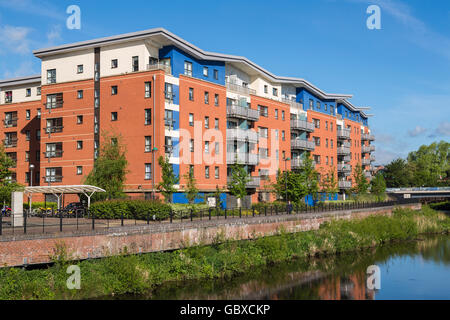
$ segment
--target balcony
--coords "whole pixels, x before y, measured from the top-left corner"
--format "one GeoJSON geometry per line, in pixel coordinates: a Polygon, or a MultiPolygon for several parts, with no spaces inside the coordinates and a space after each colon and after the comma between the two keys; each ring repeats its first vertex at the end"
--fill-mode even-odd
{"type": "Polygon", "coordinates": [[[17,145],[18,139],[16,138],[9,138],[11,139],[6,139],[4,140],[4,144],[5,148],[13,148],[17,147],[17,145]]]}
{"type": "Polygon", "coordinates": [[[17,127],[18,119],[16,118],[12,118],[14,119],[6,119],[4,120],[4,124],[5,128],[17,127]]]}
{"type": "Polygon", "coordinates": [[[371,173],[366,171],[364,174],[367,179],[372,179],[372,174],[371,173]]]}
{"type": "Polygon", "coordinates": [[[229,105],[231,106],[227,106],[227,116],[233,118],[240,118],[252,121],[256,121],[260,119],[260,114],[258,110],[251,109],[247,107],[243,107],[235,105],[229,105]]]}
{"type": "Polygon", "coordinates": [[[226,82],[226,86],[229,91],[234,92],[239,94],[250,95],[256,95],[256,90],[236,84],[228,82],[226,82]]]}
{"type": "Polygon", "coordinates": [[[374,152],[376,150],[375,146],[370,146],[370,152],[374,152]]]}
{"type": "Polygon", "coordinates": [[[292,159],[291,162],[291,168],[294,169],[298,169],[302,167],[304,163],[304,160],[299,158],[297,159],[292,159]]]}
{"type": "Polygon", "coordinates": [[[63,151],[61,150],[58,150],[54,151],[48,151],[44,152],[45,158],[51,159],[52,158],[61,158],[63,155],[63,151]]]}
{"type": "Polygon", "coordinates": [[[338,170],[338,172],[351,172],[352,170],[351,166],[347,164],[338,164],[337,168],[338,170]]]}
{"type": "Polygon", "coordinates": [[[169,130],[174,130],[175,122],[175,120],[170,118],[165,118],[164,120],[165,128],[169,130]]]}
{"type": "Polygon", "coordinates": [[[375,136],[374,135],[366,134],[362,134],[361,136],[361,140],[364,141],[373,141],[375,140],[375,136]]]}
{"type": "Polygon", "coordinates": [[[227,164],[231,165],[232,164],[242,164],[253,165],[257,165],[259,161],[258,160],[259,158],[257,154],[254,154],[242,152],[231,152],[227,153],[227,164]]]}
{"type": "Polygon", "coordinates": [[[247,141],[250,143],[254,143],[254,144],[258,143],[258,133],[251,129],[245,130],[237,128],[233,129],[227,129],[227,140],[235,141],[243,141],[243,142],[247,141]]]}
{"type": "Polygon", "coordinates": [[[171,74],[171,67],[168,65],[160,63],[156,63],[152,64],[147,64],[147,68],[146,66],[147,71],[159,70],[163,70],[166,74],[171,74]]]}
{"type": "Polygon", "coordinates": [[[350,148],[342,146],[343,147],[338,147],[337,150],[337,154],[340,155],[350,155],[351,153],[351,152],[350,148]]]}
{"type": "Polygon", "coordinates": [[[343,140],[350,139],[350,137],[351,131],[347,129],[339,129],[341,130],[337,130],[337,138],[343,140]]]}
{"type": "MultiPolygon", "coordinates": [[[[255,189],[260,187],[261,181],[261,177],[257,177],[251,176],[248,178],[251,179],[247,182],[246,187],[248,189],[255,189]]],[[[232,179],[233,178],[229,177],[227,179],[228,184],[230,184],[232,183],[232,179]]]]}
{"type": "Polygon", "coordinates": [[[314,132],[315,128],[315,127],[314,123],[309,122],[305,120],[291,120],[291,129],[304,131],[309,132],[314,132]]]}
{"type": "Polygon", "coordinates": [[[352,182],[350,181],[339,181],[338,184],[339,189],[351,189],[352,187],[352,182]]]}
{"type": "Polygon", "coordinates": [[[362,159],[361,164],[364,166],[370,165],[371,164],[371,160],[369,159],[362,159]]]}
{"type": "Polygon", "coordinates": [[[290,105],[291,107],[301,109],[303,110],[303,104],[292,100],[290,99],[282,98],[282,102],[290,105]]]}
{"type": "Polygon", "coordinates": [[[377,161],[376,160],[376,157],[373,155],[370,156],[370,161],[373,162],[377,161]]]}
{"type": "Polygon", "coordinates": [[[62,132],[64,127],[62,126],[49,126],[45,128],[44,129],[47,134],[57,133],[61,133],[62,132]]]}
{"type": "Polygon", "coordinates": [[[301,150],[314,151],[315,149],[315,145],[314,141],[311,141],[299,139],[298,138],[296,139],[292,139],[291,142],[291,149],[297,150],[301,150]]]}
{"type": "Polygon", "coordinates": [[[363,146],[361,147],[361,151],[364,155],[364,153],[370,153],[371,151],[371,147],[369,146],[363,146]]]}

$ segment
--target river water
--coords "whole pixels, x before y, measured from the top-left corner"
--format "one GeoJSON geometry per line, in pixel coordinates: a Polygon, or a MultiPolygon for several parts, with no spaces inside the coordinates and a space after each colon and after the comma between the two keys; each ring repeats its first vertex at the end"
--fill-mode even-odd
{"type": "Polygon", "coordinates": [[[383,246],[375,249],[324,258],[309,260],[300,260],[251,271],[251,275],[242,276],[229,280],[202,281],[175,283],[166,284],[155,291],[146,295],[127,297],[125,298],[168,300],[178,299],[195,300],[221,299],[292,300],[321,300],[368,299],[372,300],[427,299],[450,300],[450,236],[437,236],[383,246]],[[373,265],[378,266],[380,271],[380,286],[378,290],[367,287],[367,268],[373,265]]]}

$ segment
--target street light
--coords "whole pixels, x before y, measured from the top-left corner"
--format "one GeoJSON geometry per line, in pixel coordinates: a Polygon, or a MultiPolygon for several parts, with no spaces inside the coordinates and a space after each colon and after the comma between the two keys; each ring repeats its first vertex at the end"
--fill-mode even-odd
{"type": "Polygon", "coordinates": [[[288,189],[287,184],[288,175],[287,168],[287,161],[288,161],[292,160],[290,158],[286,158],[284,159],[285,163],[285,186],[286,202],[287,206],[288,204],[288,194],[287,187],[288,189]]]}
{"type": "MultiPolygon", "coordinates": [[[[33,185],[33,171],[35,167],[33,164],[30,164],[29,168],[30,170],[30,187],[34,186],[33,185]]],[[[29,213],[31,213],[32,207],[31,209],[32,201],[32,193],[30,193],[29,198],[29,213]]]]}

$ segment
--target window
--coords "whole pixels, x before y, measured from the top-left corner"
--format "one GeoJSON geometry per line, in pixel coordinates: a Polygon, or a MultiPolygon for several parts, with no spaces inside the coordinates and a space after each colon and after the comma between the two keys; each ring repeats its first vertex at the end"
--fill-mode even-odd
{"type": "Polygon", "coordinates": [[[31,111],[30,110],[26,110],[26,120],[30,120],[31,116],[31,111]]]}
{"type": "Polygon", "coordinates": [[[264,93],[267,94],[268,94],[268,85],[264,85],[264,93]]]}
{"type": "Polygon", "coordinates": [[[77,98],[80,99],[84,98],[83,97],[83,90],[78,90],[77,94],[77,98]]]}
{"type": "Polygon", "coordinates": [[[326,160],[326,165],[330,164],[329,163],[329,158],[327,155],[326,160]]]}
{"type": "Polygon", "coordinates": [[[189,174],[192,176],[194,176],[194,165],[190,165],[189,168],[189,174]]]}
{"type": "Polygon", "coordinates": [[[205,104],[209,104],[209,92],[205,92],[204,95],[205,104]]]}
{"type": "Polygon", "coordinates": [[[206,154],[209,154],[210,150],[209,145],[210,145],[209,141],[205,141],[205,150],[204,150],[206,154]]]}
{"type": "Polygon", "coordinates": [[[328,132],[328,121],[326,121],[325,124],[325,128],[328,132]]]}
{"type": "Polygon", "coordinates": [[[37,89],[37,96],[40,96],[41,94],[41,87],[37,87],[36,91],[37,89]]]}
{"type": "Polygon", "coordinates": [[[27,88],[26,91],[26,97],[30,97],[31,95],[31,88],[27,88]]]}
{"type": "Polygon", "coordinates": [[[31,139],[31,135],[30,130],[26,130],[26,141],[30,141],[31,139]]]}
{"type": "Polygon", "coordinates": [[[83,73],[84,69],[83,71],[83,65],[78,65],[77,68],[77,73],[79,74],[83,73]]]}
{"type": "Polygon", "coordinates": [[[112,59],[111,62],[111,68],[114,69],[118,67],[118,59],[112,59]]]}
{"type": "Polygon", "coordinates": [[[269,158],[268,157],[268,149],[266,148],[259,148],[259,154],[260,158],[265,159],[269,158]]]}
{"type": "Polygon", "coordinates": [[[314,137],[314,141],[316,146],[320,146],[320,137],[314,137]]]}
{"type": "Polygon", "coordinates": [[[328,111],[328,106],[329,105],[325,104],[325,111],[328,111]]]}
{"type": "Polygon", "coordinates": [[[190,113],[189,116],[189,126],[194,126],[194,114],[190,113]]]}
{"type": "Polygon", "coordinates": [[[41,117],[41,110],[39,107],[37,110],[37,118],[40,119],[41,117]]]}
{"type": "Polygon", "coordinates": [[[313,105],[313,101],[311,98],[309,101],[309,109],[312,110],[314,109],[313,105]]]}
{"type": "Polygon", "coordinates": [[[184,64],[184,74],[187,76],[191,76],[192,78],[192,63],[187,61],[185,61],[184,64]]]}
{"type": "Polygon", "coordinates": [[[277,129],[275,129],[275,140],[278,140],[279,138],[279,130],[277,129]]]}
{"type": "Polygon", "coordinates": [[[329,144],[329,139],[326,139],[326,148],[328,148],[329,144]]]}
{"type": "Polygon", "coordinates": [[[209,129],[209,117],[207,117],[209,116],[205,117],[205,129],[209,129]]]}
{"type": "Polygon", "coordinates": [[[218,70],[216,69],[214,69],[214,79],[217,80],[218,80],[219,76],[218,74],[218,70]]]}
{"type": "Polygon", "coordinates": [[[31,152],[27,151],[25,153],[25,162],[29,162],[30,160],[30,153],[31,152]]]}
{"type": "Polygon", "coordinates": [[[132,68],[133,72],[135,72],[139,71],[139,58],[138,56],[134,56],[133,58],[132,56],[132,68]]]}
{"type": "Polygon", "coordinates": [[[218,155],[220,154],[220,144],[219,142],[215,142],[215,154],[218,155]]]}
{"type": "Polygon", "coordinates": [[[6,91],[5,94],[5,103],[11,103],[12,101],[12,91],[6,91]]]}
{"type": "Polygon", "coordinates": [[[192,139],[191,138],[189,144],[190,148],[190,152],[194,152],[195,151],[194,146],[194,140],[192,139]]]}
{"type": "Polygon", "coordinates": [[[321,159],[320,155],[314,155],[314,162],[315,160],[316,164],[320,164],[321,163],[321,159]]]}
{"type": "Polygon", "coordinates": [[[268,117],[268,107],[258,105],[258,110],[260,114],[260,116],[267,117],[268,117]]]}
{"type": "Polygon", "coordinates": [[[321,105],[320,101],[317,101],[316,103],[316,107],[319,111],[321,109],[321,105]]]}
{"type": "Polygon", "coordinates": [[[313,119],[313,120],[315,127],[315,128],[320,129],[320,120],[318,119],[313,119]]]}
{"type": "Polygon", "coordinates": [[[275,109],[275,119],[278,120],[278,109],[275,109]]]}
{"type": "Polygon", "coordinates": [[[82,150],[83,148],[83,141],[77,141],[77,150],[82,150]]]}
{"type": "Polygon", "coordinates": [[[210,168],[209,166],[205,166],[205,178],[208,179],[210,178],[210,168]]]}
{"type": "Polygon", "coordinates": [[[215,94],[215,98],[214,102],[215,106],[219,106],[219,94],[215,94]]]}
{"type": "Polygon", "coordinates": [[[215,129],[218,130],[219,130],[219,119],[217,118],[215,118],[215,129]]]}
{"type": "Polygon", "coordinates": [[[330,130],[332,133],[333,129],[333,124],[331,121],[330,126],[330,130]]]}
{"type": "Polygon", "coordinates": [[[117,95],[118,91],[118,87],[116,86],[111,86],[111,95],[117,95]]]}
{"type": "Polygon", "coordinates": [[[151,146],[151,136],[146,136],[145,139],[145,152],[150,152],[152,151],[151,146]]]}
{"type": "Polygon", "coordinates": [[[56,83],[56,69],[49,69],[51,70],[47,70],[47,84],[52,84],[56,83]]]}
{"type": "Polygon", "coordinates": [[[151,125],[151,109],[145,109],[145,125],[151,125]]]}
{"type": "Polygon", "coordinates": [[[167,83],[165,83],[165,97],[166,101],[172,103],[173,101],[174,96],[173,89],[173,84],[167,83]]]}
{"type": "Polygon", "coordinates": [[[152,178],[152,165],[150,163],[146,163],[148,164],[145,164],[145,180],[151,180],[152,178]]]}
{"type": "Polygon", "coordinates": [[[282,119],[284,122],[285,118],[285,111],[282,111],[282,119]]]}
{"type": "Polygon", "coordinates": [[[285,132],[283,129],[282,134],[282,141],[285,141],[285,132]]]}
{"type": "Polygon", "coordinates": [[[164,116],[165,125],[166,129],[171,130],[175,129],[174,128],[175,120],[174,121],[173,111],[171,110],[165,110],[165,118],[164,116]]]}
{"type": "Polygon", "coordinates": [[[189,99],[190,101],[194,101],[194,90],[193,88],[189,88],[189,99]]]}
{"type": "Polygon", "coordinates": [[[111,121],[117,121],[118,119],[118,113],[116,112],[111,112],[111,121]]]}
{"type": "Polygon", "coordinates": [[[277,88],[273,88],[273,96],[278,96],[278,89],[277,88]]]}
{"type": "Polygon", "coordinates": [[[334,164],[334,157],[331,157],[331,166],[335,165],[334,164]]]}
{"type": "Polygon", "coordinates": [[[77,118],[77,124],[82,124],[83,122],[83,116],[82,115],[78,115],[77,118]]]}
{"type": "Polygon", "coordinates": [[[208,77],[208,72],[209,74],[208,70],[208,67],[203,67],[203,76],[208,77]]]}
{"type": "Polygon", "coordinates": [[[145,82],[145,98],[150,98],[151,96],[151,82],[145,82]]]}
{"type": "Polygon", "coordinates": [[[118,141],[117,138],[111,138],[111,144],[112,146],[116,146],[118,141]]]}
{"type": "Polygon", "coordinates": [[[47,97],[46,108],[49,109],[62,108],[63,106],[63,93],[58,93],[56,94],[51,94],[47,95],[47,97]]]}
{"type": "Polygon", "coordinates": [[[286,158],[286,152],[284,151],[282,151],[282,159],[285,160],[286,158]]]}
{"type": "Polygon", "coordinates": [[[259,129],[259,137],[264,138],[268,138],[268,128],[261,127],[257,128],[259,129]]]}
{"type": "Polygon", "coordinates": [[[83,167],[81,166],[77,166],[77,175],[82,175],[83,173],[83,167]]]}
{"type": "Polygon", "coordinates": [[[219,179],[219,174],[220,172],[219,167],[216,166],[215,169],[215,179],[219,179]]]}

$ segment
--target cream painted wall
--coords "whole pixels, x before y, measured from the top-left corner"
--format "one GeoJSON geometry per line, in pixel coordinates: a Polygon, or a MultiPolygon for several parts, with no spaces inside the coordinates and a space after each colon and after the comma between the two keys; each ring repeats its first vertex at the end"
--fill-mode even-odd
{"type": "Polygon", "coordinates": [[[47,70],[56,69],[56,83],[78,81],[90,79],[94,78],[94,49],[88,49],[69,53],[56,55],[42,58],[41,75],[42,73],[42,83],[47,85],[47,70]],[[83,65],[83,73],[77,73],[77,65],[83,65]]]}
{"type": "Polygon", "coordinates": [[[37,101],[41,99],[41,98],[40,94],[38,97],[37,92],[37,88],[40,87],[40,83],[31,85],[30,84],[13,86],[9,87],[2,87],[0,93],[0,105],[5,105],[5,92],[10,91],[12,91],[12,103],[19,103],[24,102],[37,101]],[[31,88],[31,96],[27,97],[26,94],[26,90],[27,88],[31,88]]]}
{"type": "Polygon", "coordinates": [[[281,101],[282,92],[281,89],[281,85],[271,83],[260,77],[254,77],[251,82],[250,87],[255,90],[256,90],[257,95],[262,97],[279,101],[281,101]],[[273,88],[277,88],[278,92],[277,96],[273,96],[273,88]],[[264,86],[267,86],[267,93],[264,92],[264,86]]]}

